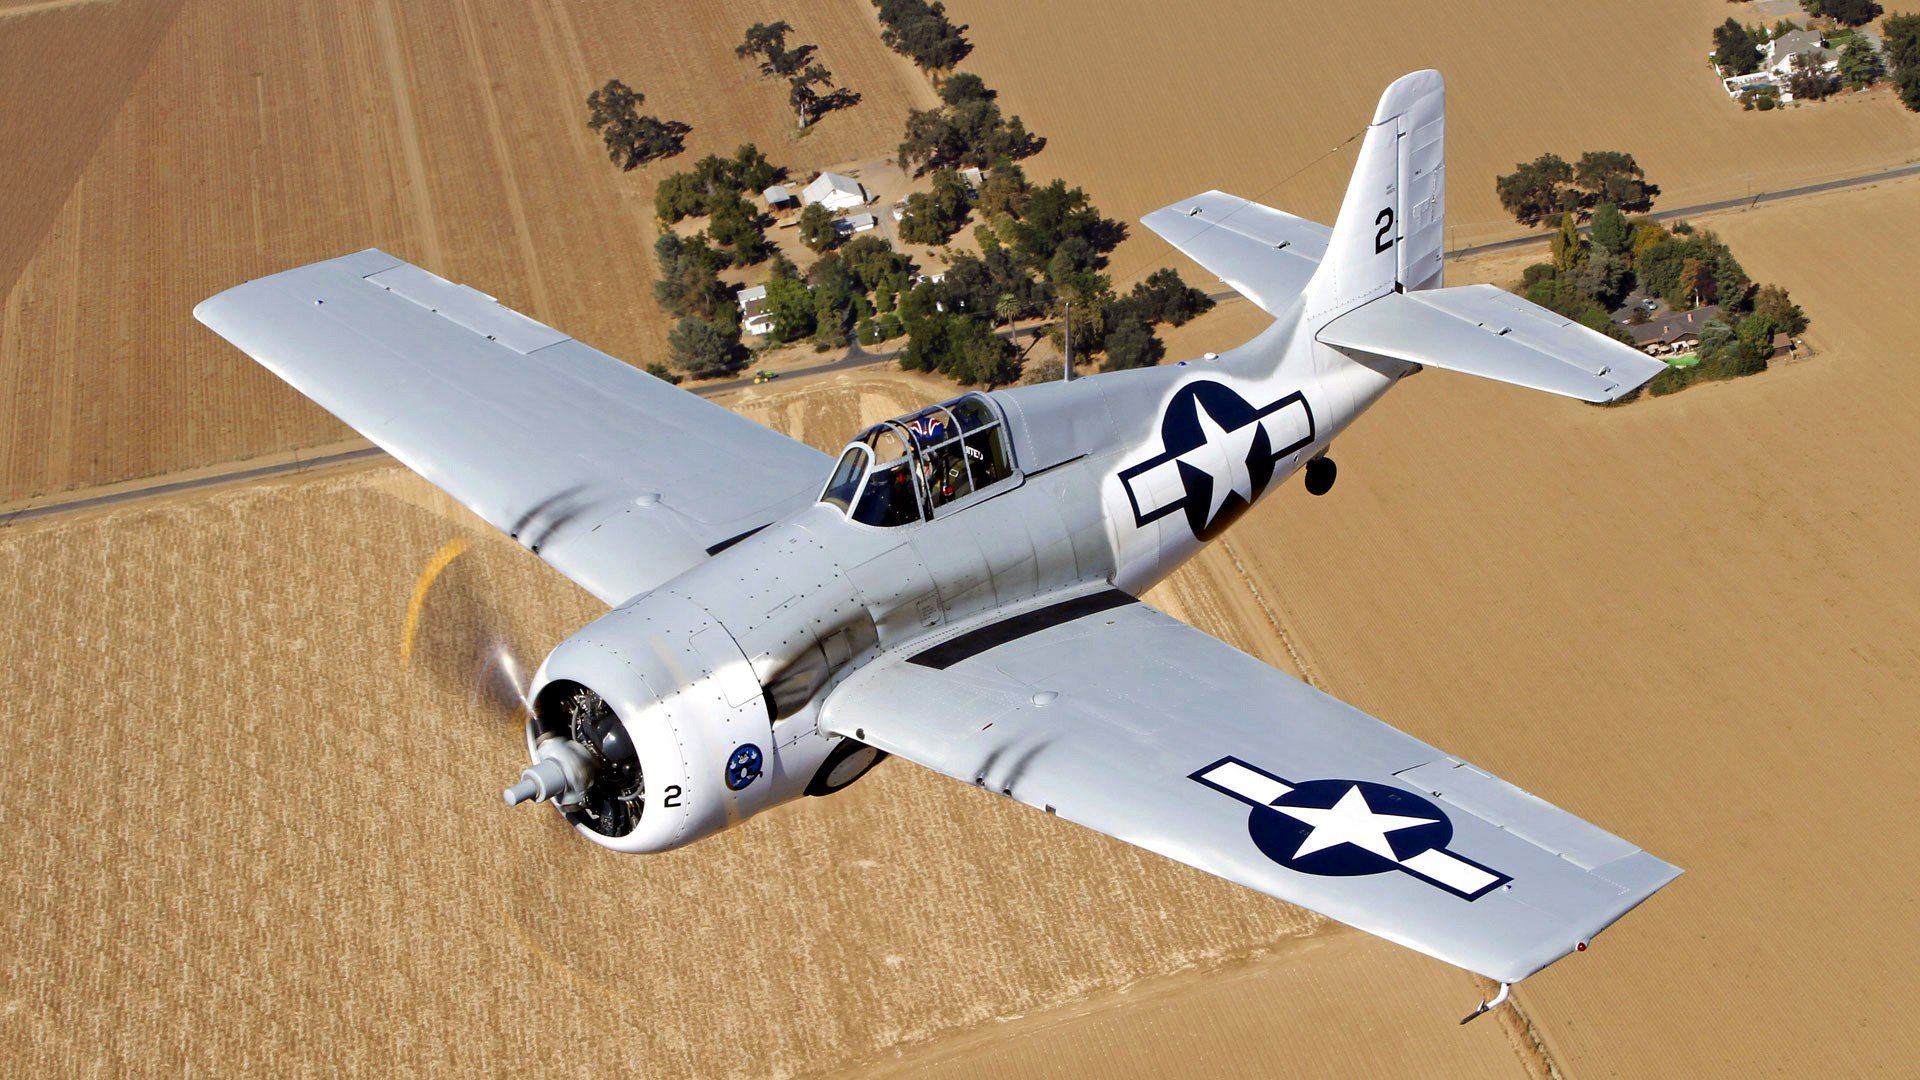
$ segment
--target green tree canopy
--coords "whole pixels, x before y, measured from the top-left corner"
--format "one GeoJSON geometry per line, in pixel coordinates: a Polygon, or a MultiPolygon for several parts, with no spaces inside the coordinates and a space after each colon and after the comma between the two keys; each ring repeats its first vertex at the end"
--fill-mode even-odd
{"type": "Polygon", "coordinates": [[[587,102],[589,111],[588,126],[601,134],[611,160],[626,172],[654,160],[679,153],[691,128],[684,123],[638,114],[638,106],[644,102],[644,95],[628,87],[618,79],[611,79],[601,88],[590,93],[587,102]]]}
{"type": "Polygon", "coordinates": [[[692,315],[710,320],[731,302],[727,289],[718,277],[718,271],[730,261],[728,257],[714,250],[703,235],[685,239],[670,232],[661,234],[653,249],[659,273],[654,285],[655,299],[670,313],[681,316],[692,315]]]}
{"type": "Polygon", "coordinates": [[[1601,202],[1594,210],[1589,235],[1592,245],[1596,250],[1623,259],[1630,250],[1632,239],[1632,230],[1623,214],[1616,205],[1610,202],[1601,202]]]}
{"type": "Polygon", "coordinates": [[[1106,358],[1099,370],[1112,371],[1154,366],[1164,358],[1165,347],[1138,312],[1129,305],[1122,305],[1105,328],[1104,343],[1106,358]]]}
{"type": "Polygon", "coordinates": [[[1830,17],[1845,25],[1852,26],[1862,25],[1880,16],[1884,9],[1876,0],[1803,0],[1803,6],[1810,15],[1830,17]]]}
{"type": "Polygon", "coordinates": [[[839,241],[839,234],[834,222],[834,215],[822,204],[812,203],[803,208],[798,221],[799,233],[803,243],[814,251],[826,251],[839,241]]]}
{"type": "Polygon", "coordinates": [[[1647,183],[1644,172],[1631,154],[1617,151],[1589,151],[1582,154],[1574,169],[1574,183],[1580,190],[1578,201],[1581,208],[1590,210],[1603,202],[1611,203],[1623,211],[1644,212],[1651,209],[1654,197],[1660,193],[1658,186],[1647,183]]]}
{"type": "Polygon", "coordinates": [[[1003,159],[1010,161],[1033,155],[1045,145],[1045,140],[1029,134],[1018,116],[1004,117],[997,103],[977,77],[959,73],[948,80],[948,86],[959,86],[938,109],[910,111],[899,153],[901,163],[914,166],[917,175],[942,167],[974,166],[986,168],[1003,159]]]}
{"type": "Polygon", "coordinates": [[[816,330],[816,307],[812,292],[805,283],[797,279],[775,278],[767,282],[767,312],[772,322],[769,339],[776,343],[791,342],[811,336],[816,330]]]}
{"type": "Polygon", "coordinates": [[[924,70],[945,70],[951,68],[970,51],[971,47],[964,37],[965,26],[956,26],[946,17],[944,4],[925,0],[873,0],[883,26],[882,39],[889,47],[907,57],[924,70]]]}
{"type": "Polygon", "coordinates": [[[1496,191],[1503,207],[1523,225],[1533,226],[1574,207],[1576,199],[1570,189],[1574,174],[1573,166],[1554,154],[1545,152],[1532,162],[1517,164],[1514,172],[1496,178],[1496,191]]]}
{"type": "Polygon", "coordinates": [[[1850,88],[1859,89],[1870,86],[1879,80],[1885,73],[1878,51],[1864,36],[1855,36],[1841,51],[1838,62],[1838,74],[1850,88]]]}
{"type": "Polygon", "coordinates": [[[1713,31],[1714,60],[1727,75],[1749,74],[1758,70],[1761,62],[1761,52],[1749,32],[1735,19],[1731,17],[1713,31]]]}
{"type": "Polygon", "coordinates": [[[971,194],[966,184],[952,168],[942,168],[933,173],[931,191],[911,193],[906,200],[899,229],[901,239],[911,243],[934,245],[945,244],[964,226],[971,208],[971,194]]]}
{"type": "Polygon", "coordinates": [[[1164,322],[1179,326],[1213,307],[1215,302],[1204,291],[1187,286],[1176,270],[1164,268],[1154,272],[1133,288],[1127,297],[1135,310],[1150,323],[1164,322]]]}
{"type": "Polygon", "coordinates": [[[669,358],[673,367],[697,378],[725,374],[738,369],[743,359],[743,350],[736,338],[730,338],[707,320],[689,315],[682,318],[668,334],[669,358]]]}

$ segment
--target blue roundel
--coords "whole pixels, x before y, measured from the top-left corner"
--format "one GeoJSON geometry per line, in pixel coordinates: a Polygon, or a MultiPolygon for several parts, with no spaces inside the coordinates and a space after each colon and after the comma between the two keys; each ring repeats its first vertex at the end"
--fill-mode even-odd
{"type": "Polygon", "coordinates": [[[1254,807],[1249,823],[1250,837],[1268,858],[1298,872],[1329,876],[1359,876],[1394,870],[1405,860],[1432,849],[1447,847],[1454,831],[1447,815],[1434,803],[1406,789],[1364,781],[1344,780],[1316,780],[1300,783],[1270,805],[1254,807]]]}
{"type": "Polygon", "coordinates": [[[725,779],[729,789],[737,791],[744,789],[754,782],[762,773],[763,756],[761,750],[754,744],[743,744],[732,753],[726,764],[725,779]]]}

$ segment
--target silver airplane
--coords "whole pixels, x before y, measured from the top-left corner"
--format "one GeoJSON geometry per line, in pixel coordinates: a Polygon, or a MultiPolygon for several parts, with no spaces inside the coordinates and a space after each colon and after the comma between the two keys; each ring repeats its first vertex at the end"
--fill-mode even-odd
{"type": "Polygon", "coordinates": [[[785,802],[842,790],[890,754],[1326,915],[1502,983],[1500,992],[1586,943],[1681,872],[1623,840],[1179,622],[1137,599],[1298,469],[1315,495],[1335,481],[1328,444],[1404,375],[1435,366],[1597,402],[1620,398],[1663,369],[1660,361],[1490,286],[1442,287],[1444,86],[1437,71],[1400,78],[1382,96],[1332,228],[1213,190],[1146,215],[1144,223],[1275,318],[1245,346],[1193,362],[960,396],[865,430],[836,460],[633,368],[463,287],[373,249],[288,271],[224,291],[195,308],[196,318],[612,608],[549,653],[527,689],[529,765],[506,800],[551,802],[586,839],[623,853],[677,849],[785,802]]]}

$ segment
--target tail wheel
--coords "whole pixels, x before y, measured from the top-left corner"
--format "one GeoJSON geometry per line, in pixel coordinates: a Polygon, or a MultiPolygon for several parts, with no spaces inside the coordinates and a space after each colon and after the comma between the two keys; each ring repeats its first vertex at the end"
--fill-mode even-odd
{"type": "Polygon", "coordinates": [[[1309,461],[1305,467],[1305,487],[1310,494],[1317,496],[1325,495],[1334,485],[1337,474],[1337,468],[1332,458],[1318,457],[1309,461]]]}

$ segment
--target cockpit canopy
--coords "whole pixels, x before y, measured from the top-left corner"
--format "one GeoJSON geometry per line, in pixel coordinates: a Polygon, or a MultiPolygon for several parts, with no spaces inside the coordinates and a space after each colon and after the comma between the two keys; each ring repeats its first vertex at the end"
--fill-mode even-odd
{"type": "Polygon", "coordinates": [[[970,394],[873,426],[848,445],[820,499],[843,510],[857,523],[890,528],[934,517],[1018,480],[1009,452],[1003,419],[996,404],[981,394],[970,394]]]}

